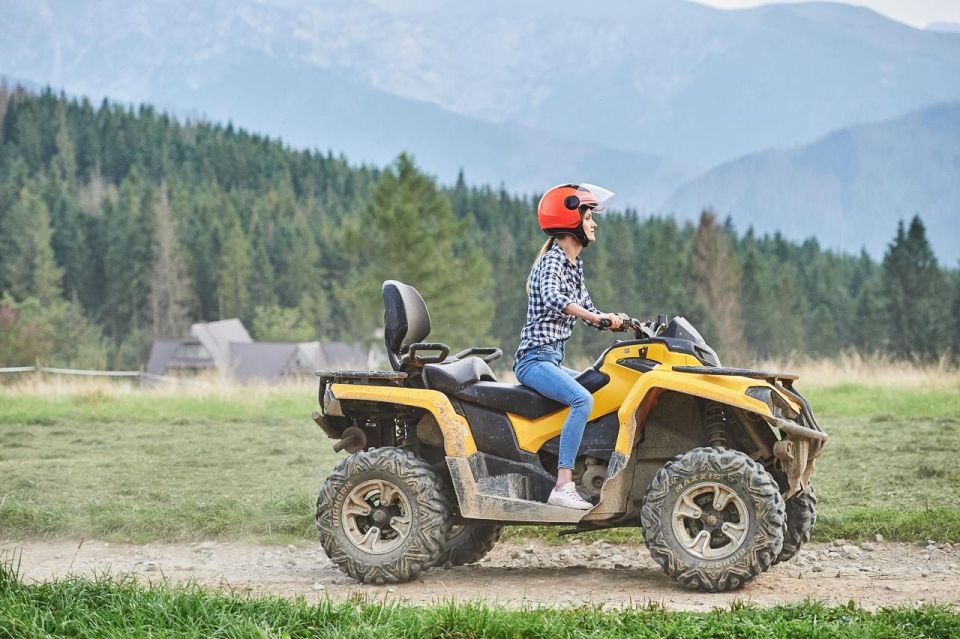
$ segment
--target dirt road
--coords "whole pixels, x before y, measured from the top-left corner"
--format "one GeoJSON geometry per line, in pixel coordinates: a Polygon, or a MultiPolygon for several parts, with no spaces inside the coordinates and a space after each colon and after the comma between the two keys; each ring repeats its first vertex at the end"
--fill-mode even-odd
{"type": "Polygon", "coordinates": [[[737,599],[763,605],[801,601],[807,598],[842,604],[852,600],[867,608],[900,604],[946,603],[960,608],[960,544],[922,546],[887,542],[811,544],[795,560],[777,566],[737,592],[718,594],[691,592],[674,585],[656,566],[643,546],[614,546],[602,542],[586,543],[575,540],[561,546],[501,543],[482,563],[473,566],[430,570],[414,582],[389,586],[360,586],[331,564],[318,545],[276,546],[214,541],[186,544],[125,545],[94,541],[20,542],[9,540],[0,542],[0,551],[7,560],[13,552],[19,553],[24,580],[46,580],[71,574],[132,573],[145,582],[168,578],[176,581],[193,580],[212,587],[223,584],[260,593],[341,600],[357,592],[375,600],[387,599],[419,604],[455,599],[460,601],[481,599],[490,603],[511,606],[568,606],[588,603],[614,607],[655,602],[669,609],[702,610],[728,606],[737,599]]]}

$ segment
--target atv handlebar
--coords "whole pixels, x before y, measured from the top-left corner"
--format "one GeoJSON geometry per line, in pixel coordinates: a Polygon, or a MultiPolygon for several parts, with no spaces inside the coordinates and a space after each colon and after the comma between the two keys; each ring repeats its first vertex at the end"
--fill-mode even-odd
{"type": "Polygon", "coordinates": [[[619,328],[615,329],[611,329],[612,322],[608,319],[604,318],[594,327],[598,330],[611,330],[615,332],[624,332],[632,330],[635,334],[636,338],[640,339],[654,337],[664,330],[668,323],[667,316],[662,314],[656,316],[644,321],[629,316],[622,313],[618,315],[622,318],[623,322],[619,328]]]}
{"type": "Polygon", "coordinates": [[[620,332],[628,330],[631,328],[630,322],[635,320],[627,315],[622,313],[616,314],[621,318],[622,322],[621,326],[615,329],[611,329],[612,321],[606,318],[601,318],[598,323],[593,325],[598,330],[611,330],[616,332],[620,332]]]}

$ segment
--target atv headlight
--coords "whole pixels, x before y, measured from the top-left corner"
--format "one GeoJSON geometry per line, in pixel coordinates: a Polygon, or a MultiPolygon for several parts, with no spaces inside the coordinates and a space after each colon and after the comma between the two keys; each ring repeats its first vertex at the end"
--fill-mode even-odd
{"type": "Polygon", "coordinates": [[[774,417],[793,420],[797,418],[797,413],[781,395],[769,387],[761,386],[749,387],[745,394],[766,404],[774,417]]]}
{"type": "Polygon", "coordinates": [[[790,420],[796,420],[799,415],[789,403],[783,395],[778,392],[772,392],[771,395],[775,408],[776,408],[775,415],[779,417],[782,416],[790,420]]]}
{"type": "Polygon", "coordinates": [[[761,386],[755,386],[747,389],[745,393],[747,396],[760,401],[767,405],[771,413],[775,417],[780,417],[782,412],[775,404],[773,398],[774,394],[769,387],[761,386]]]}

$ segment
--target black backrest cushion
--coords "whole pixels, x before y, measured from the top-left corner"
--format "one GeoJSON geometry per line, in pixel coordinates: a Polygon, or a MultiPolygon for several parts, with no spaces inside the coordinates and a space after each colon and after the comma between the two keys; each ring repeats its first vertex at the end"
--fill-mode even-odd
{"type": "Polygon", "coordinates": [[[424,300],[415,288],[394,280],[388,280],[383,283],[382,290],[385,310],[384,319],[384,334],[386,347],[391,353],[404,354],[411,344],[423,341],[429,335],[431,328],[431,320],[424,300]]]}

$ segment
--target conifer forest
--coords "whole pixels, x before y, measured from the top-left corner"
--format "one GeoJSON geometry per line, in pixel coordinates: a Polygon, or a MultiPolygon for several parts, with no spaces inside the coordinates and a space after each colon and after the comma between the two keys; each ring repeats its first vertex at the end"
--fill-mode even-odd
{"type": "MultiPolygon", "coordinates": [[[[280,142],[223,124],[181,120],[147,106],[135,108],[105,101],[99,105],[46,90],[40,94],[3,86],[0,97],[0,367],[34,364],[123,369],[142,367],[154,339],[184,336],[191,322],[237,317],[262,341],[333,340],[372,343],[384,317],[379,289],[384,279],[397,279],[417,287],[427,302],[434,325],[430,341],[445,341],[455,351],[474,345],[497,345],[507,354],[499,364],[509,366],[526,312],[525,280],[544,238],[536,223],[537,194],[517,194],[461,179],[444,187],[418,169],[414,158],[403,154],[387,167],[359,166],[330,153],[292,149],[280,142]]],[[[729,365],[788,356],[828,357],[847,350],[920,360],[960,357],[960,280],[955,264],[938,264],[927,239],[921,211],[905,211],[881,259],[824,250],[815,239],[793,242],[779,235],[759,236],[705,210],[696,224],[665,217],[643,217],[615,206],[599,217],[598,242],[584,250],[587,283],[598,308],[643,318],[658,313],[688,316],[729,365]]],[[[575,330],[567,352],[575,358],[596,357],[612,336],[582,327],[575,330]]],[[[587,177],[614,190],[600,175],[587,177]]],[[[582,176],[557,176],[557,182],[582,176]]]]}

